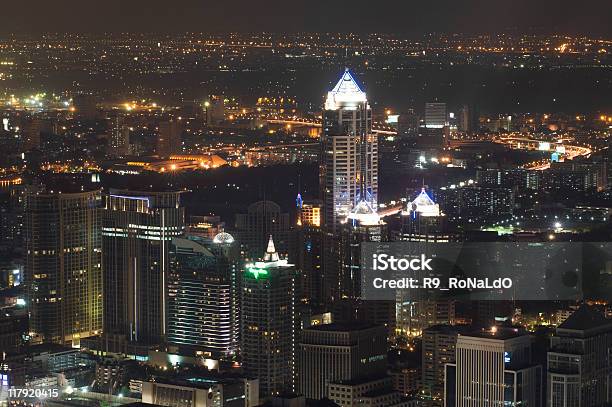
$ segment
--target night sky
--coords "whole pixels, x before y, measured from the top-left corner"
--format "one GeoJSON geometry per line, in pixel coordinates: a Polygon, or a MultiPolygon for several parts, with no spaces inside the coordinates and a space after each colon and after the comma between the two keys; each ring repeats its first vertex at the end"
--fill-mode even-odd
{"type": "Polygon", "coordinates": [[[258,31],[278,32],[293,31],[317,31],[392,32],[419,35],[430,32],[483,32],[515,30],[519,32],[584,34],[607,37],[612,36],[612,0],[409,0],[353,0],[349,1],[331,0],[292,1],[266,0],[229,0],[223,1],[193,0],[31,0],[27,1],[3,1],[0,33],[85,32],[179,32],[190,31],[205,32],[258,31]]]}

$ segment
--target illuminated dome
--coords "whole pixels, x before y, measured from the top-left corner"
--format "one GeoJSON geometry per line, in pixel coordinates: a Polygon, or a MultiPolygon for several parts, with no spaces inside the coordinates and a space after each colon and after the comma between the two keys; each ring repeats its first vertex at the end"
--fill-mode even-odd
{"type": "Polygon", "coordinates": [[[213,243],[218,244],[232,244],[235,240],[231,234],[224,232],[222,232],[218,234],[213,238],[213,243]]]}
{"type": "Polygon", "coordinates": [[[360,225],[367,226],[380,225],[381,221],[380,217],[368,202],[362,199],[351,211],[346,219],[357,221],[360,225]]]}

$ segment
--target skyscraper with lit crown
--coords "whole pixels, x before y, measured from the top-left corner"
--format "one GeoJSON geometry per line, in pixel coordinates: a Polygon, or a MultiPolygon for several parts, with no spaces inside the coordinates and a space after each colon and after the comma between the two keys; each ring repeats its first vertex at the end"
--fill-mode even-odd
{"type": "Polygon", "coordinates": [[[378,201],[378,136],[372,132],[372,113],[365,93],[347,68],[335,86],[327,95],[323,117],[322,152],[320,167],[320,176],[321,194],[324,206],[323,221],[327,230],[333,233],[338,230],[340,223],[344,221],[354,207],[363,199],[376,209],[378,201]]]}
{"type": "Polygon", "coordinates": [[[260,382],[260,392],[264,397],[268,397],[294,391],[295,351],[295,268],[285,259],[281,259],[275,248],[271,235],[263,260],[247,264],[242,275],[242,326],[241,347],[243,366],[246,372],[258,378],[260,382]]]}

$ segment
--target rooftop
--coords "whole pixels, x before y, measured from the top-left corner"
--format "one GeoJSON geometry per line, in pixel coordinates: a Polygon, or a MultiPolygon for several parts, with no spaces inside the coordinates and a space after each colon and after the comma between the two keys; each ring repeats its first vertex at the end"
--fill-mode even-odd
{"type": "Polygon", "coordinates": [[[602,313],[594,307],[585,304],[569,316],[557,329],[566,330],[584,331],[603,327],[607,325],[612,329],[612,320],[606,319],[602,313]]]}
{"type": "Polygon", "coordinates": [[[346,68],[340,79],[332,90],[328,92],[325,107],[328,110],[334,110],[338,108],[343,104],[350,104],[363,103],[367,102],[366,94],[361,88],[351,73],[348,68],[346,68]]]}
{"type": "Polygon", "coordinates": [[[380,216],[377,213],[367,201],[361,200],[351,211],[346,219],[357,221],[361,225],[366,226],[370,226],[379,225],[381,222],[380,216]]]}

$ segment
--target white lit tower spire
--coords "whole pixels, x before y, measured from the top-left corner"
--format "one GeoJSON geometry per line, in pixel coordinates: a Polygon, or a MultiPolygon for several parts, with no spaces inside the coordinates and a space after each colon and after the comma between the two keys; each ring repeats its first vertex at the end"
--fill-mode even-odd
{"type": "Polygon", "coordinates": [[[324,224],[329,232],[336,232],[341,222],[345,220],[353,208],[361,201],[365,201],[373,208],[377,208],[378,188],[378,136],[372,133],[372,113],[365,93],[347,68],[333,89],[328,92],[325,105],[322,139],[322,152],[320,174],[321,195],[324,203],[324,224]]]}

